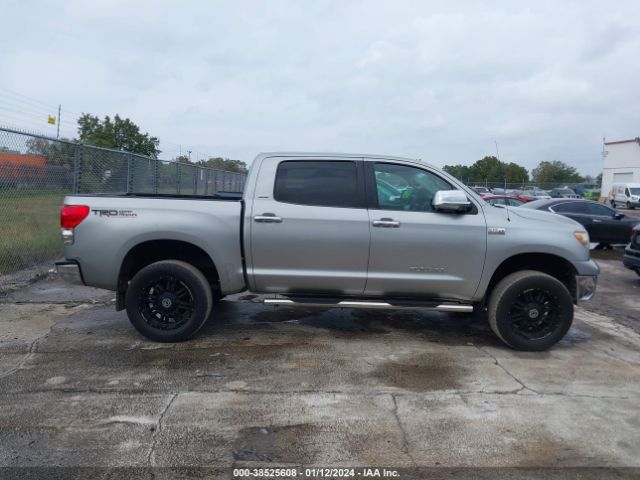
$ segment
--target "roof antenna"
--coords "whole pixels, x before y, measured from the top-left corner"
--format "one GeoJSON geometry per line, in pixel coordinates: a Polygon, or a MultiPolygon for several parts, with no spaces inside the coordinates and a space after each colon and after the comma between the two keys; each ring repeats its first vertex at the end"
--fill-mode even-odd
{"type": "MultiPolygon", "coordinates": [[[[499,162],[499,152],[497,140],[494,140],[495,145],[496,149],[496,158],[499,162]]],[[[508,222],[510,222],[510,218],[508,204],[507,206],[505,201],[505,208],[508,222]]],[[[506,176],[504,179],[504,193],[506,196],[506,176]]]]}

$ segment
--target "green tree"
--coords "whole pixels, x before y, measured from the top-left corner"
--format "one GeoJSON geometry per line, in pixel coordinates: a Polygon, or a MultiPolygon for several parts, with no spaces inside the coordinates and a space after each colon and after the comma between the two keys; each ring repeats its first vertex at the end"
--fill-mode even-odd
{"type": "Polygon", "coordinates": [[[48,140],[43,138],[34,137],[29,139],[25,142],[27,153],[46,157],[48,165],[63,166],[72,166],[74,162],[76,147],[74,143],[66,139],[62,142],[48,140]]]}
{"type": "Polygon", "coordinates": [[[465,181],[470,180],[470,167],[464,165],[459,164],[455,165],[444,165],[443,170],[456,178],[461,179],[459,180],[465,181]]]}
{"type": "Polygon", "coordinates": [[[197,162],[198,165],[205,166],[211,168],[223,170],[240,173],[246,173],[248,169],[246,163],[239,160],[227,159],[220,157],[214,157],[216,158],[211,158],[197,162]]]}
{"type": "Polygon", "coordinates": [[[444,170],[462,181],[476,183],[485,182],[496,183],[500,182],[515,183],[526,183],[529,179],[528,171],[524,168],[512,162],[508,163],[500,161],[496,156],[485,156],[470,166],[458,165],[447,165],[443,167],[444,170]]]}
{"type": "Polygon", "coordinates": [[[579,175],[576,169],[560,161],[555,160],[551,162],[547,161],[542,161],[532,172],[533,181],[539,183],[579,183],[584,181],[583,177],[579,175]]]}
{"type": "Polygon", "coordinates": [[[85,113],[78,120],[78,130],[79,140],[84,143],[97,146],[122,150],[147,156],[157,158],[160,151],[158,148],[159,142],[159,138],[151,136],[147,133],[141,133],[140,128],[128,118],[122,119],[117,113],[112,120],[108,115],[102,121],[96,116],[85,113]]]}

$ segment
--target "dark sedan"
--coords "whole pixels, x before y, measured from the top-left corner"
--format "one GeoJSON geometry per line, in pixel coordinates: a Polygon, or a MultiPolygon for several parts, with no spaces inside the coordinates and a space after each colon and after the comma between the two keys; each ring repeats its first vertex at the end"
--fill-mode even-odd
{"type": "Polygon", "coordinates": [[[577,199],[557,199],[539,200],[524,204],[519,208],[530,208],[547,211],[568,217],[582,224],[589,234],[591,241],[603,244],[623,244],[628,243],[634,226],[640,224],[640,218],[629,217],[603,204],[593,201],[577,199]]]}

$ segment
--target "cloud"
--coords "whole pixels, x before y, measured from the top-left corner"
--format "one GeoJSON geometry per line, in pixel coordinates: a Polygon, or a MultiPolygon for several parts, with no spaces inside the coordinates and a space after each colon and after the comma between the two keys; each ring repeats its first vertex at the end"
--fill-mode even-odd
{"type": "Polygon", "coordinates": [[[634,18],[635,2],[623,1],[605,5],[595,2],[492,2],[483,6],[476,2],[371,1],[175,2],[84,2],[77,0],[66,2],[14,2],[4,9],[7,19],[0,34],[0,73],[4,87],[79,112],[126,115],[159,138],[168,154],[182,146],[200,153],[251,160],[259,151],[288,150],[318,150],[385,153],[422,158],[435,164],[470,163],[494,151],[497,140],[502,158],[532,168],[541,160],[559,159],[573,164],[586,174],[599,172],[602,135],[614,139],[638,136],[640,65],[634,60],[640,47],[640,28],[634,18]]]}

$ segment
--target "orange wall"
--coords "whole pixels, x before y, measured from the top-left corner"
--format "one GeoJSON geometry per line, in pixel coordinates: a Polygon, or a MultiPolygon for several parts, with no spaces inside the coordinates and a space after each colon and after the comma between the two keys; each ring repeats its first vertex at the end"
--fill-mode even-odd
{"type": "Polygon", "coordinates": [[[46,166],[47,161],[44,157],[36,155],[24,154],[20,154],[5,152],[0,152],[0,163],[16,165],[44,166],[46,166]]]}

